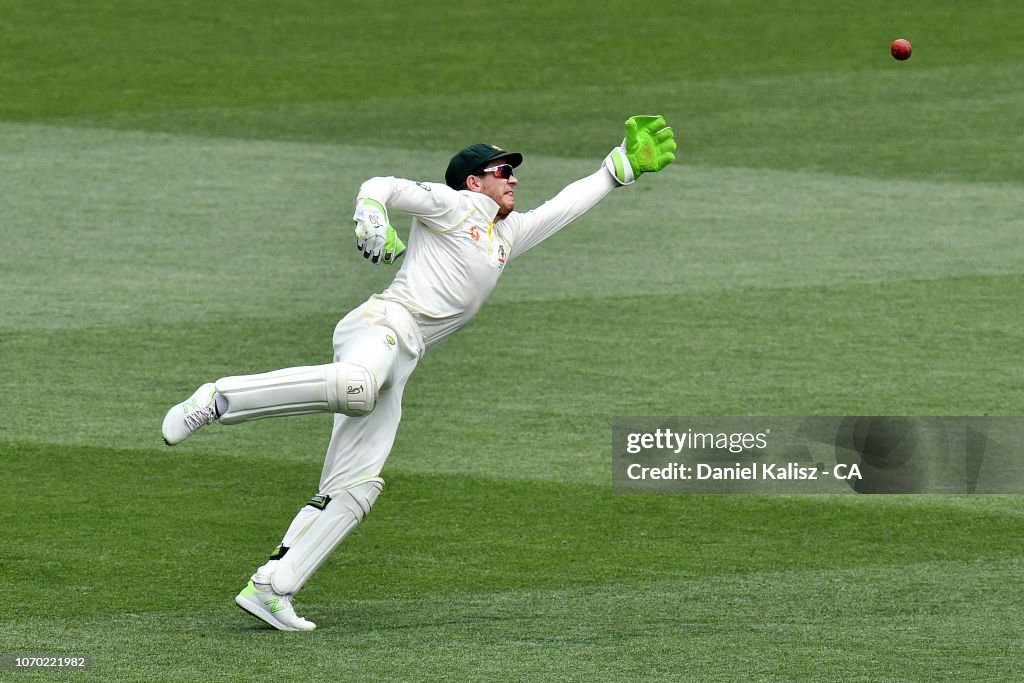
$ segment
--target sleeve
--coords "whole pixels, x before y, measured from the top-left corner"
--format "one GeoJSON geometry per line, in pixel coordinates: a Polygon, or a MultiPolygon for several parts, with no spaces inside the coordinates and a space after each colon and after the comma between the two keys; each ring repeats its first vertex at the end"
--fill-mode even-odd
{"type": "Polygon", "coordinates": [[[419,182],[393,177],[377,177],[368,180],[362,184],[357,195],[357,203],[365,198],[373,199],[389,209],[393,209],[428,220],[440,218],[457,207],[460,200],[459,193],[443,184],[419,182]]]}
{"type": "Polygon", "coordinates": [[[611,175],[602,167],[598,171],[567,186],[554,197],[539,207],[523,214],[518,214],[516,223],[512,226],[513,238],[512,258],[516,258],[552,235],[589,210],[617,186],[611,175]]]}

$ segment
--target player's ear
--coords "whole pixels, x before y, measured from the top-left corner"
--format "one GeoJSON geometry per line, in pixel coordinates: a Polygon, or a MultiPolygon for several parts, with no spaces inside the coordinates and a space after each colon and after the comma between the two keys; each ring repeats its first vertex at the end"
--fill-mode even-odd
{"type": "Polygon", "coordinates": [[[482,188],[480,177],[474,175],[470,175],[466,177],[465,185],[468,190],[476,192],[480,192],[482,188]]]}

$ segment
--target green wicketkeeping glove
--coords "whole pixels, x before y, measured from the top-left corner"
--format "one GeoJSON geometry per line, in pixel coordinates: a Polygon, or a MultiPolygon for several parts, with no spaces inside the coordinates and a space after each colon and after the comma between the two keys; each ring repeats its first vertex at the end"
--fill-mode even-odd
{"type": "Polygon", "coordinates": [[[357,202],[357,207],[353,218],[356,222],[355,228],[357,249],[374,264],[392,264],[402,256],[406,247],[393,227],[389,223],[385,207],[381,203],[369,198],[363,198],[357,202]]]}
{"type": "Polygon", "coordinates": [[[677,146],[674,140],[674,132],[666,123],[662,116],[640,115],[630,117],[625,123],[626,135],[621,146],[614,148],[603,163],[620,185],[632,184],[643,172],[657,172],[675,160],[674,152],[677,146]]]}

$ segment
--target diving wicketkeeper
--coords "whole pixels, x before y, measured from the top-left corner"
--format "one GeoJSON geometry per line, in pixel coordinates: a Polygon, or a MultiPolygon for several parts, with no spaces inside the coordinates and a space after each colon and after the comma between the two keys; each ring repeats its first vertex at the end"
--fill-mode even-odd
{"type": "Polygon", "coordinates": [[[203,426],[216,422],[234,424],[255,419],[319,412],[334,414],[333,430],[316,495],[298,512],[269,561],[258,568],[235,601],[245,610],[279,630],[312,630],[316,625],[296,615],[291,598],[370,511],[385,484],[379,476],[392,447],[401,418],[402,396],[408,379],[423,354],[470,321],[493,290],[507,265],[590,209],[616,187],[633,183],[642,173],[659,171],[674,160],[674,135],[661,116],[634,116],[627,120],[624,141],[607,155],[598,171],[571,184],[542,206],[524,213],[515,212],[516,168],[522,163],[523,155],[481,142],[465,148],[450,160],[443,185],[382,176],[365,181],[358,192],[354,217],[357,249],[373,264],[403,263],[390,285],[344,317],[333,332],[334,358],[330,363],[220,379],[201,386],[190,398],[170,409],[161,430],[168,445],[180,443],[203,426]],[[397,210],[412,215],[407,248],[389,221],[388,211],[397,210]]]}

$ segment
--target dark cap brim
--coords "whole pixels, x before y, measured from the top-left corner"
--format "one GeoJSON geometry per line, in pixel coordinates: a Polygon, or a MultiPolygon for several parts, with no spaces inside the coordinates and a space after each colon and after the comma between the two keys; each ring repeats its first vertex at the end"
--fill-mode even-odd
{"type": "Polygon", "coordinates": [[[509,151],[486,143],[477,143],[462,150],[452,157],[445,174],[445,182],[454,189],[459,189],[469,175],[477,174],[483,169],[494,164],[498,160],[502,160],[517,168],[523,161],[523,154],[509,151]]]}

